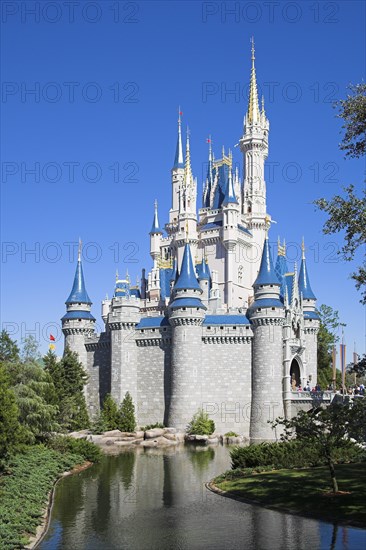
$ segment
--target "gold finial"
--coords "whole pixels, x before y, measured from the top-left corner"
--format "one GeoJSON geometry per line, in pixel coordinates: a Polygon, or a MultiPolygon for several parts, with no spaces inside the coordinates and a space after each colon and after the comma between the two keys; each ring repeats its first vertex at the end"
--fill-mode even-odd
{"type": "Polygon", "coordinates": [[[247,118],[249,125],[254,123],[259,122],[260,114],[258,100],[258,96],[256,79],[255,62],[254,64],[255,58],[255,54],[254,39],[252,36],[251,40],[252,48],[252,64],[250,86],[250,91],[248,109],[247,118]]]}
{"type": "Polygon", "coordinates": [[[301,244],[302,252],[302,258],[304,261],[305,257],[305,248],[304,237],[302,237],[302,246],[301,244]]]}

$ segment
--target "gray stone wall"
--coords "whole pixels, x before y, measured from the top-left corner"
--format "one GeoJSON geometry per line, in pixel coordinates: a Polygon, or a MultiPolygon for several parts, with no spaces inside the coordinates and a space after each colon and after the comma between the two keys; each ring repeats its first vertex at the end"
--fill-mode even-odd
{"type": "Polygon", "coordinates": [[[235,327],[225,326],[221,329],[218,325],[210,328],[203,326],[202,357],[202,408],[207,411],[215,423],[216,429],[219,433],[226,433],[230,430],[249,438],[249,428],[251,404],[252,344],[252,330],[248,327],[235,327]]]}
{"type": "Polygon", "coordinates": [[[87,370],[89,378],[88,383],[87,404],[90,417],[94,418],[99,411],[106,394],[111,392],[110,353],[110,334],[103,333],[99,335],[94,335],[86,337],[85,342],[87,353],[87,370]]]}
{"type": "Polygon", "coordinates": [[[306,348],[307,372],[307,376],[311,375],[311,386],[315,386],[317,382],[317,343],[318,321],[311,321],[306,320],[305,323],[304,336],[306,348]]]}
{"type": "Polygon", "coordinates": [[[135,407],[137,402],[137,346],[136,346],[134,325],[122,323],[118,325],[118,329],[113,328],[111,332],[111,394],[118,405],[121,403],[127,391],[131,394],[135,407]]]}

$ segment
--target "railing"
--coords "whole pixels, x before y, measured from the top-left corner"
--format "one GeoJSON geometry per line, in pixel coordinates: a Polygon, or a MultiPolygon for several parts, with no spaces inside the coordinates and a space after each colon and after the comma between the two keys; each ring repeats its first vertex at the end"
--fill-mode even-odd
{"type": "Polygon", "coordinates": [[[331,391],[301,391],[295,390],[297,391],[291,391],[291,399],[295,400],[300,399],[298,400],[308,399],[315,400],[313,399],[320,400],[327,400],[331,401],[335,394],[331,391]]]}

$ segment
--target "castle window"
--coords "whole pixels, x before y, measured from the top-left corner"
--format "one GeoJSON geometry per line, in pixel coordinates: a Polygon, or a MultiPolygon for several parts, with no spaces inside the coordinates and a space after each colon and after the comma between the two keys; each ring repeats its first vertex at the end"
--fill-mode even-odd
{"type": "Polygon", "coordinates": [[[181,308],[184,310],[182,311],[186,311],[186,307],[181,308]]]}
{"type": "Polygon", "coordinates": [[[211,326],[209,326],[208,325],[207,330],[211,330],[211,326]]]}
{"type": "Polygon", "coordinates": [[[232,330],[236,330],[237,327],[235,326],[231,327],[234,329],[232,330]]]}
{"type": "Polygon", "coordinates": [[[141,333],[144,333],[144,329],[143,330],[142,328],[141,333]]]}
{"type": "Polygon", "coordinates": [[[271,283],[270,285],[271,289],[273,286],[271,283]]]}
{"type": "Polygon", "coordinates": [[[163,328],[163,330],[165,333],[167,329],[165,328],[163,328]]]}
{"type": "Polygon", "coordinates": [[[79,323],[81,320],[82,319],[78,319],[79,323]]]}
{"type": "Polygon", "coordinates": [[[225,328],[222,326],[220,326],[220,329],[223,330],[225,328]]]}
{"type": "Polygon", "coordinates": [[[196,308],[197,311],[199,311],[199,308],[196,308]]]}
{"type": "Polygon", "coordinates": [[[275,310],[275,307],[270,308],[273,310],[275,310]]]}
{"type": "Polygon", "coordinates": [[[154,328],[153,327],[152,332],[155,332],[156,329],[154,328]]]}
{"type": "Polygon", "coordinates": [[[261,308],[258,308],[257,311],[260,312],[261,310],[261,308]]]}

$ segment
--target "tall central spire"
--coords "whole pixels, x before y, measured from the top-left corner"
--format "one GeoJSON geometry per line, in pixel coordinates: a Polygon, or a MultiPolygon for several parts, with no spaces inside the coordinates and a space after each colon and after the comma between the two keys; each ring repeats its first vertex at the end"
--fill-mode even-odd
{"type": "Polygon", "coordinates": [[[252,66],[251,70],[250,91],[247,118],[248,123],[251,124],[259,123],[260,119],[260,114],[258,96],[257,84],[256,80],[255,59],[255,52],[254,39],[252,36],[251,40],[252,48],[252,66]]]}
{"type": "Polygon", "coordinates": [[[179,106],[178,117],[178,133],[176,150],[174,164],[173,168],[184,168],[183,150],[182,145],[181,124],[181,117],[182,113],[179,106]]]}
{"type": "Polygon", "coordinates": [[[185,176],[184,180],[185,182],[185,186],[188,187],[191,183],[193,178],[192,173],[190,155],[190,132],[188,127],[187,129],[186,149],[185,168],[185,176]]]}

